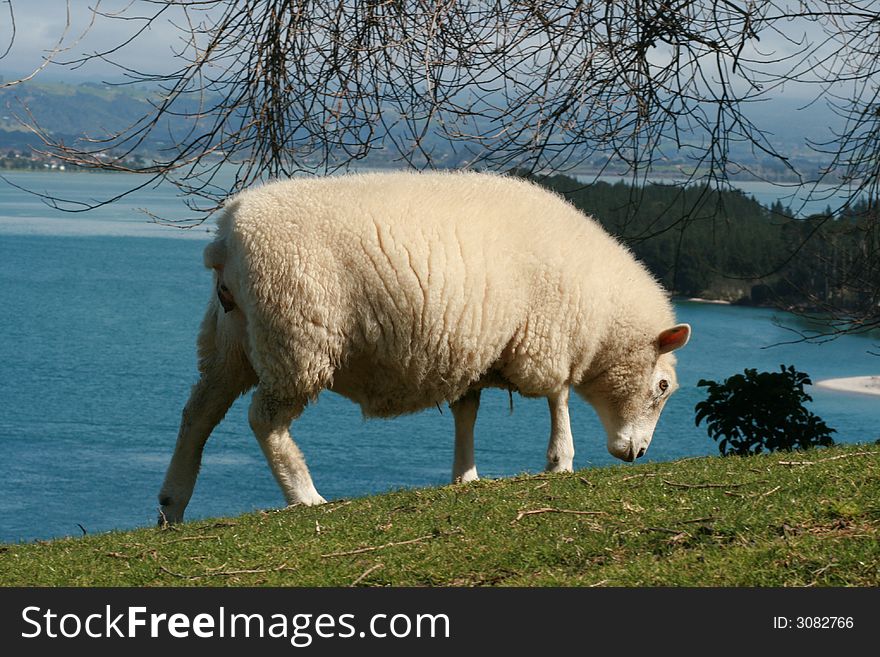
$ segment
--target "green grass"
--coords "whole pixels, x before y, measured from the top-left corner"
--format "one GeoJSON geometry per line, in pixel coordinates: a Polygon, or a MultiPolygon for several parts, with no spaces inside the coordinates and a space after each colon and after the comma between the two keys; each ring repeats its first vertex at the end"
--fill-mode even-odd
{"type": "Polygon", "coordinates": [[[255,585],[310,586],[480,586],[878,586],[880,580],[880,446],[858,445],[803,452],[749,457],[718,457],[583,470],[574,474],[525,476],[334,502],[321,507],[256,513],[234,518],[199,521],[164,529],[145,529],[44,542],[0,546],[0,582],[4,585],[74,586],[255,585]]]}

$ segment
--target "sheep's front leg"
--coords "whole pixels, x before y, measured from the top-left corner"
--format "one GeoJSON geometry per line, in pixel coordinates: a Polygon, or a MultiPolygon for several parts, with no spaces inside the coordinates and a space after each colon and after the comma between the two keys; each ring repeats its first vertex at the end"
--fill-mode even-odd
{"type": "Polygon", "coordinates": [[[307,505],[323,504],[327,501],[316,491],[302,453],[290,436],[289,429],[290,423],[301,414],[305,404],[301,402],[280,400],[260,386],[255,393],[249,411],[249,422],[277,482],[282,490],[288,505],[302,504],[307,505]]]}
{"type": "Polygon", "coordinates": [[[546,471],[551,472],[573,472],[574,445],[571,432],[568,408],[569,388],[565,387],[562,391],[547,397],[551,418],[551,433],[547,453],[547,460],[546,471]]]}
{"type": "Polygon", "coordinates": [[[453,483],[466,482],[477,480],[478,476],[474,460],[474,427],[479,407],[480,395],[480,390],[471,390],[450,406],[455,422],[455,447],[452,479],[453,483]]]}

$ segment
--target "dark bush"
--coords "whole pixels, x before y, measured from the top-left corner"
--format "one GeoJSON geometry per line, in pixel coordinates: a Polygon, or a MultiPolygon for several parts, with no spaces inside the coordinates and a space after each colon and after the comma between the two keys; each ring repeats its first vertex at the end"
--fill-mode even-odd
{"type": "Polygon", "coordinates": [[[708,398],[695,406],[697,427],[705,418],[709,436],[718,442],[719,451],[723,454],[749,455],[767,451],[802,449],[835,444],[830,434],[837,431],[830,428],[818,417],[804,407],[804,402],[813,400],[803,389],[812,382],[806,373],[799,372],[792,366],[781,365],[781,372],[758,372],[752,368],[726,379],[723,383],[700,379],[698,386],[708,388],[708,398]]]}

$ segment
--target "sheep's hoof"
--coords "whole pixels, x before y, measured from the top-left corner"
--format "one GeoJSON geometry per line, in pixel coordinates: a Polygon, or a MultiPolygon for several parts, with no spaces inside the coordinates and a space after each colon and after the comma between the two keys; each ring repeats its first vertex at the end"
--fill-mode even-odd
{"type": "Polygon", "coordinates": [[[328,503],[322,496],[315,492],[296,501],[288,504],[287,508],[302,506],[315,506],[328,503]]]}
{"type": "Polygon", "coordinates": [[[164,528],[177,523],[182,522],[182,515],[176,515],[160,507],[158,514],[157,521],[157,526],[160,528],[164,528]]]}
{"type": "Polygon", "coordinates": [[[479,479],[476,468],[472,467],[463,473],[459,475],[454,475],[452,482],[454,484],[462,484],[471,482],[479,479]]]}
{"type": "Polygon", "coordinates": [[[174,524],[179,523],[183,521],[183,509],[175,509],[180,506],[176,504],[172,495],[162,493],[159,497],[159,503],[160,505],[158,510],[157,525],[161,528],[174,524]]]}

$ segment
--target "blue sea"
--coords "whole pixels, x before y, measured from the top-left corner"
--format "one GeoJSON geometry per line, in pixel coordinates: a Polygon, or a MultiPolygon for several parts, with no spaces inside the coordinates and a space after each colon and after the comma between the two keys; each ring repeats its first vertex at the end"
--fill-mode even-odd
{"type": "MultiPolygon", "coordinates": [[[[188,231],[154,225],[137,208],[175,217],[187,215],[182,203],[168,188],[145,189],[132,197],[88,213],[62,214],[16,189],[0,184],[0,439],[4,457],[0,463],[0,542],[13,542],[152,525],[156,515],[156,496],[175,442],[180,413],[196,374],[195,341],[204,306],[212,292],[210,275],[202,267],[201,252],[209,236],[207,227],[188,231]]],[[[781,344],[796,339],[797,318],[769,310],[679,302],[677,315],[694,326],[693,339],[679,356],[681,389],[666,407],[645,460],[665,460],[718,453],[703,427],[694,427],[694,406],[704,395],[695,385],[700,378],[721,379],[750,367],[775,370],[780,363],[793,364],[816,379],[880,373],[877,338],[849,336],[823,344],[781,344]]],[[[326,392],[293,424],[292,433],[304,452],[319,491],[328,499],[366,495],[399,488],[443,485],[449,481],[453,446],[451,413],[434,409],[397,419],[364,421],[356,404],[326,392]]],[[[210,439],[187,518],[227,515],[283,505],[283,499],[246,424],[247,399],[238,401],[210,439]]],[[[511,415],[506,392],[485,392],[477,425],[476,458],[482,477],[502,477],[542,469],[549,427],[546,402],[515,397],[511,415]]],[[[812,410],[838,431],[834,438],[844,443],[877,440],[880,405],[876,397],[812,389],[812,410]]],[[[128,178],[113,174],[9,173],[16,183],[76,199],[98,199],[131,186],[128,178]]],[[[604,432],[591,408],[573,397],[571,413],[577,468],[620,463],[606,453],[604,432]]]]}

